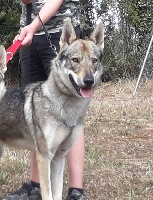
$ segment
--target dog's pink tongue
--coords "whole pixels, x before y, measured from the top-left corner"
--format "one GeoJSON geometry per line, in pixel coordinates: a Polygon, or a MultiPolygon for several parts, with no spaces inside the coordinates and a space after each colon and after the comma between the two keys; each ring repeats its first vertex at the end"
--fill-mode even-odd
{"type": "Polygon", "coordinates": [[[92,89],[91,88],[87,89],[81,88],[80,91],[82,97],[87,98],[91,97],[92,93],[92,89]]]}

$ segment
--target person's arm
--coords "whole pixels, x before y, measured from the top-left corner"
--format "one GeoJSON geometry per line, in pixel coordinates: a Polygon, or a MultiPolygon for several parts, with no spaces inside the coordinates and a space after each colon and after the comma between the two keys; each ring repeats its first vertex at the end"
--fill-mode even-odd
{"type": "MultiPolygon", "coordinates": [[[[56,14],[63,2],[63,0],[48,0],[44,5],[41,10],[40,9],[39,15],[41,19],[44,24],[56,14]]],[[[42,25],[38,17],[36,17],[31,24],[31,28],[33,28],[34,33],[36,33],[42,25]]]]}
{"type": "MultiPolygon", "coordinates": [[[[19,40],[23,40],[21,46],[24,47],[25,47],[31,43],[33,36],[40,28],[42,25],[40,21],[38,15],[30,24],[24,27],[21,31],[20,35],[16,36],[15,40],[16,39],[19,40]]],[[[41,19],[44,24],[56,14],[63,2],[63,0],[48,0],[44,5],[41,10],[40,9],[39,15],[41,19]]],[[[22,0],[25,1],[29,1],[27,0],[22,0]]]]}
{"type": "Polygon", "coordinates": [[[32,3],[31,0],[21,0],[21,2],[25,4],[29,4],[32,3]]]}

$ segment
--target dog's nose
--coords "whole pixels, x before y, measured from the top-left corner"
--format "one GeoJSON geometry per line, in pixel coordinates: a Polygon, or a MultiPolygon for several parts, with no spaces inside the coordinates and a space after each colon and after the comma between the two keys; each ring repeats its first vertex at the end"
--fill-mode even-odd
{"type": "Polygon", "coordinates": [[[90,87],[94,84],[94,80],[93,76],[89,75],[91,76],[87,76],[83,79],[85,86],[90,87]]]}

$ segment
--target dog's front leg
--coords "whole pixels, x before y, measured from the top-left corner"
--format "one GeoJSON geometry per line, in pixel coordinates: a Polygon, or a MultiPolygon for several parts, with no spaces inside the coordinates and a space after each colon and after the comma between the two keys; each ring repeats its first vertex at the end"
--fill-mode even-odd
{"type": "Polygon", "coordinates": [[[78,125],[72,129],[72,133],[64,140],[58,149],[54,157],[51,162],[51,181],[52,185],[53,199],[56,200],[62,200],[63,181],[63,175],[65,163],[66,156],[69,150],[73,144],[82,132],[83,131],[83,127],[82,124],[80,124],[78,125]]]}
{"type": "Polygon", "coordinates": [[[57,154],[60,152],[58,152],[53,159],[51,163],[51,181],[52,187],[53,199],[56,200],[62,200],[62,196],[63,184],[63,175],[65,163],[65,152],[64,155],[62,151],[62,155],[57,154]]]}
{"type": "Polygon", "coordinates": [[[49,158],[45,157],[41,154],[38,152],[36,152],[37,162],[38,169],[40,182],[41,193],[42,195],[42,200],[53,200],[52,192],[51,189],[50,172],[50,166],[51,160],[49,158]]]}

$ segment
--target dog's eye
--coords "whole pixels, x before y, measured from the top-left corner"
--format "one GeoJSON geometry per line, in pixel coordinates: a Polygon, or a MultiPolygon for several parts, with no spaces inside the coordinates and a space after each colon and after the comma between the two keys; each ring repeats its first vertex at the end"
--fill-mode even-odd
{"type": "Polygon", "coordinates": [[[79,63],[79,59],[77,58],[72,58],[72,61],[76,63],[79,63]]]}
{"type": "Polygon", "coordinates": [[[98,61],[95,57],[92,62],[95,63],[99,62],[98,61]]]}

